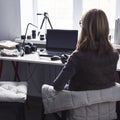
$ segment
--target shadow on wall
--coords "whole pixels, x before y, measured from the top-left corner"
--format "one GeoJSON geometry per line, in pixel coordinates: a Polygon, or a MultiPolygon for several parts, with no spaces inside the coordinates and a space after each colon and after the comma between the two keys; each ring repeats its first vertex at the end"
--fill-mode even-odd
{"type": "Polygon", "coordinates": [[[20,15],[20,1],[18,0],[0,0],[0,40],[6,39],[13,40],[17,37],[20,37],[21,30],[20,15]]]}

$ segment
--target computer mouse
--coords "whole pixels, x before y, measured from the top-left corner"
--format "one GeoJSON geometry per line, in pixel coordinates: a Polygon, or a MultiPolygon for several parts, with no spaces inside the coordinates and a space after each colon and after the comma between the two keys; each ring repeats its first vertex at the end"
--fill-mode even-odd
{"type": "Polygon", "coordinates": [[[61,60],[61,57],[56,55],[52,56],[51,59],[52,61],[61,60]]]}
{"type": "Polygon", "coordinates": [[[44,51],[43,47],[42,49],[41,47],[40,52],[44,51]]]}

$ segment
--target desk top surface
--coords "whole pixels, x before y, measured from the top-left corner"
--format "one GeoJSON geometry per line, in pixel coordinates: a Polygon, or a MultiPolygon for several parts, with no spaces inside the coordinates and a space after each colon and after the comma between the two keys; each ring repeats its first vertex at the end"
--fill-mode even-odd
{"type": "Polygon", "coordinates": [[[14,57],[0,56],[0,60],[14,61],[23,62],[34,63],[45,64],[58,65],[63,66],[62,62],[60,61],[62,60],[51,61],[50,57],[40,57],[38,53],[39,52],[37,52],[30,54],[26,54],[22,57],[20,57],[22,56],[14,57]]]}
{"type": "MultiPolygon", "coordinates": [[[[23,55],[25,56],[21,57],[22,56],[15,57],[5,57],[7,56],[3,57],[5,56],[0,56],[0,60],[14,61],[23,62],[33,63],[44,64],[57,65],[62,66],[65,64],[62,64],[61,60],[51,61],[50,57],[40,57],[38,53],[36,52],[32,54],[23,55]]],[[[117,71],[120,71],[120,57],[117,65],[117,71]]]]}
{"type": "MultiPolygon", "coordinates": [[[[64,64],[60,61],[62,60],[51,61],[50,57],[43,57],[39,56],[39,54],[40,53],[36,52],[31,54],[25,54],[22,58],[21,56],[15,57],[0,56],[0,60],[14,61],[23,62],[33,63],[44,64],[56,65],[63,66],[64,64]]],[[[119,54],[119,58],[117,66],[117,71],[120,71],[120,56],[119,54]]],[[[113,44],[114,48],[120,49],[120,45],[114,45],[113,44]]]]}

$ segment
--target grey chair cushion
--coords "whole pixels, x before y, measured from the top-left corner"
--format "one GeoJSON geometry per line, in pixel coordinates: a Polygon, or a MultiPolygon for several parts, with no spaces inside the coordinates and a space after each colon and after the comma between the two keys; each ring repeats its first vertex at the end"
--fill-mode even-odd
{"type": "Polygon", "coordinates": [[[7,81],[0,81],[0,102],[24,102],[26,100],[27,94],[27,82],[17,82],[9,81],[11,82],[7,81]]]}

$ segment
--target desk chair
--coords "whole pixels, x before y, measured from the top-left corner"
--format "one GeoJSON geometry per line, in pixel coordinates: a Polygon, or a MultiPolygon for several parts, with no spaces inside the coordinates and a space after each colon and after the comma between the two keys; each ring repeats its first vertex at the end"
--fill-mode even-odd
{"type": "Polygon", "coordinates": [[[27,94],[27,83],[25,82],[12,82],[4,81],[0,81],[0,120],[25,120],[25,114],[24,105],[26,100],[27,94]]]}
{"type": "Polygon", "coordinates": [[[46,115],[52,113],[58,113],[62,111],[66,111],[66,116],[67,120],[113,120],[117,119],[116,106],[116,101],[120,101],[120,84],[116,83],[116,85],[112,87],[105,89],[97,90],[79,91],[71,91],[63,90],[58,92],[54,90],[52,86],[48,85],[43,85],[42,88],[42,95],[44,108],[44,112],[46,115]]]}

